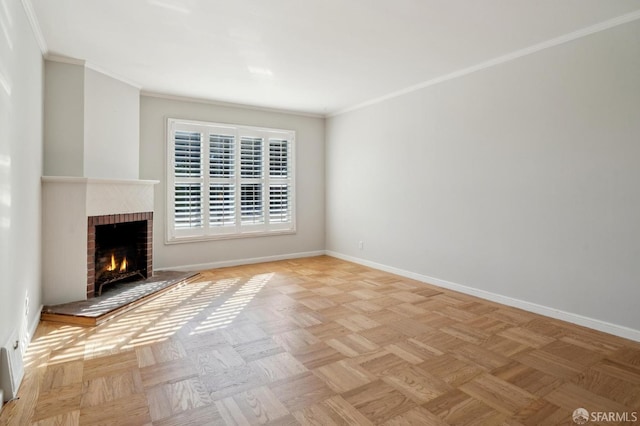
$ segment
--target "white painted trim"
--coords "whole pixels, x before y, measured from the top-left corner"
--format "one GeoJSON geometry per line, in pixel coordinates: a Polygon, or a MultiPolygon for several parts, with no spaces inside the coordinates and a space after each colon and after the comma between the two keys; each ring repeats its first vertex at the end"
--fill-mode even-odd
{"type": "Polygon", "coordinates": [[[141,90],[142,86],[141,85],[126,78],[87,61],[62,55],[51,53],[44,53],[44,59],[49,61],[67,64],[82,66],[86,69],[91,69],[91,70],[104,75],[121,83],[129,85],[137,90],[141,90]]]}
{"type": "Polygon", "coordinates": [[[35,38],[41,52],[43,56],[48,52],[48,48],[44,37],[40,27],[38,19],[32,4],[30,0],[21,0],[22,5],[33,32],[35,38]]]}
{"type": "MultiPolygon", "coordinates": [[[[28,338],[29,344],[32,340],[35,334],[40,321],[40,316],[44,305],[40,305],[39,309],[36,312],[36,313],[32,319],[32,323],[28,325],[28,331],[27,329],[28,334],[28,338]]],[[[27,349],[26,347],[25,350],[27,349]]]]}
{"type": "Polygon", "coordinates": [[[252,258],[238,259],[231,260],[189,265],[159,268],[154,270],[161,271],[198,271],[228,267],[252,264],[278,261],[310,257],[326,255],[324,250],[318,250],[316,251],[303,252],[269,256],[252,258]]]}
{"type": "MultiPolygon", "coordinates": [[[[241,233],[235,233],[203,234],[198,234],[191,236],[174,236],[171,240],[168,235],[172,233],[172,228],[170,223],[168,223],[166,229],[164,243],[166,245],[176,245],[212,241],[220,241],[237,239],[271,237],[275,236],[294,235],[298,233],[294,226],[294,228],[290,230],[282,229],[284,230],[261,231],[241,233]]],[[[168,208],[166,209],[170,211],[172,209],[168,208]]]]}
{"type": "MultiPolygon", "coordinates": [[[[187,243],[199,241],[257,237],[290,234],[296,234],[296,131],[292,130],[223,123],[167,118],[166,137],[166,197],[165,244],[187,243]],[[229,176],[223,178],[219,181],[205,173],[198,177],[176,177],[174,170],[176,146],[175,135],[180,131],[196,132],[208,141],[210,136],[214,134],[231,135],[234,155],[233,168],[236,172],[229,176]],[[209,206],[205,205],[202,215],[203,221],[200,227],[176,228],[176,202],[175,186],[181,184],[196,184],[202,186],[205,200],[210,196],[210,186],[216,182],[230,185],[236,194],[233,208],[235,212],[233,223],[228,226],[219,227],[210,225],[211,212],[209,206]],[[241,141],[246,137],[258,137],[261,141],[261,155],[265,158],[269,158],[269,144],[272,139],[283,138],[288,143],[287,166],[288,173],[284,179],[271,176],[268,170],[269,160],[262,163],[262,173],[260,178],[245,178],[239,171],[241,167],[241,141]],[[261,182],[267,189],[263,190],[262,200],[265,206],[263,221],[260,225],[246,224],[242,222],[240,189],[243,184],[261,182]],[[290,220],[282,223],[271,222],[267,207],[272,199],[268,188],[273,183],[286,185],[289,191],[290,220]]],[[[201,143],[200,167],[207,170],[209,166],[208,144],[201,143]]]]}
{"type": "Polygon", "coordinates": [[[163,99],[181,102],[198,103],[224,107],[235,108],[258,111],[276,113],[313,118],[325,118],[325,115],[282,109],[259,106],[240,104],[229,102],[220,101],[176,95],[168,94],[157,92],[141,90],[141,96],[163,99]]]}
{"type": "Polygon", "coordinates": [[[85,62],[85,67],[108,77],[116,80],[120,82],[128,85],[140,91],[142,89],[142,85],[127,78],[112,72],[92,63],[85,62]]]}
{"type": "Polygon", "coordinates": [[[627,23],[640,19],[640,9],[636,11],[607,20],[585,28],[548,40],[510,53],[482,62],[478,64],[449,73],[405,88],[337,111],[333,113],[328,114],[327,117],[334,117],[349,112],[367,107],[394,98],[454,79],[479,71],[504,63],[535,53],[542,50],[562,44],[599,32],[627,23]]]}
{"type": "Polygon", "coordinates": [[[85,60],[69,57],[62,55],[53,54],[49,52],[43,55],[45,60],[53,62],[61,63],[65,64],[76,65],[84,67],[86,62],[85,60]]]}
{"type": "Polygon", "coordinates": [[[520,309],[593,329],[628,339],[640,342],[640,331],[623,326],[572,313],[526,301],[510,297],[439,279],[379,263],[327,250],[326,255],[384,271],[440,287],[520,309]]]}
{"type": "Polygon", "coordinates": [[[114,184],[137,185],[154,185],[159,183],[159,180],[144,180],[122,179],[110,179],[92,178],[78,177],[56,176],[41,176],[41,182],[62,183],[67,183],[74,184],[72,183],[89,184],[106,184],[110,185],[114,184]]]}

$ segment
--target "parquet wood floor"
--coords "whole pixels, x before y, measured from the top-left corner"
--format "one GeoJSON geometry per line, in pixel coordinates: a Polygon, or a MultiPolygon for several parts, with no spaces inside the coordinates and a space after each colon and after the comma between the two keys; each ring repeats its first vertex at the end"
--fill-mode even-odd
{"type": "Polygon", "coordinates": [[[113,320],[92,328],[46,322],[40,323],[26,356],[26,374],[17,400],[7,404],[1,414],[0,425],[156,425],[370,425],[534,425],[573,424],[572,412],[581,406],[590,411],[640,412],[640,344],[333,258],[324,256],[206,271],[199,280],[172,291],[113,320]]]}

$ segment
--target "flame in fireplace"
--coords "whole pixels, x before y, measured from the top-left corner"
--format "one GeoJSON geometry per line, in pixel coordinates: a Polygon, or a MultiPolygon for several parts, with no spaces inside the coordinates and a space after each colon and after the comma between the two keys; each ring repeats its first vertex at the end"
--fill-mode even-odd
{"type": "Polygon", "coordinates": [[[126,257],[121,262],[119,268],[117,265],[114,254],[112,252],[110,264],[106,267],[107,272],[108,271],[114,271],[118,270],[120,272],[125,272],[127,271],[128,263],[126,257]]]}
{"type": "Polygon", "coordinates": [[[107,271],[114,271],[116,268],[116,266],[114,254],[112,254],[111,257],[111,262],[109,266],[107,266],[107,271]]]}

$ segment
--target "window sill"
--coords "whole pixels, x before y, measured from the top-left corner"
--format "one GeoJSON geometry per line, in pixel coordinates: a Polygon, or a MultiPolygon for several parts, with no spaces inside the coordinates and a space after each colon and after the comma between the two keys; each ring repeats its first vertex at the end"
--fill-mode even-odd
{"type": "Polygon", "coordinates": [[[275,236],[288,235],[292,235],[297,233],[296,229],[291,230],[262,231],[254,232],[247,232],[240,234],[230,234],[208,235],[186,236],[168,238],[165,238],[165,245],[169,245],[189,243],[226,240],[240,239],[275,236]]]}

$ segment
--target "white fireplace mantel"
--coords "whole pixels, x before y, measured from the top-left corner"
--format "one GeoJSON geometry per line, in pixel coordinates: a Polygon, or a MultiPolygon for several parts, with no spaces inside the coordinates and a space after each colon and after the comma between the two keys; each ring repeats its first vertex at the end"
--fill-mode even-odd
{"type": "Polygon", "coordinates": [[[43,303],[47,306],[86,299],[87,269],[87,218],[91,216],[145,212],[153,212],[154,198],[154,185],[160,181],[150,180],[103,179],[80,177],[46,176],[42,178],[43,290],[43,303]]]}
{"type": "Polygon", "coordinates": [[[147,211],[153,211],[153,186],[160,181],[153,180],[97,179],[93,178],[46,176],[42,177],[43,189],[51,188],[55,191],[75,190],[84,188],[86,196],[85,204],[86,210],[86,216],[93,216],[111,214],[133,213],[147,211]]]}

